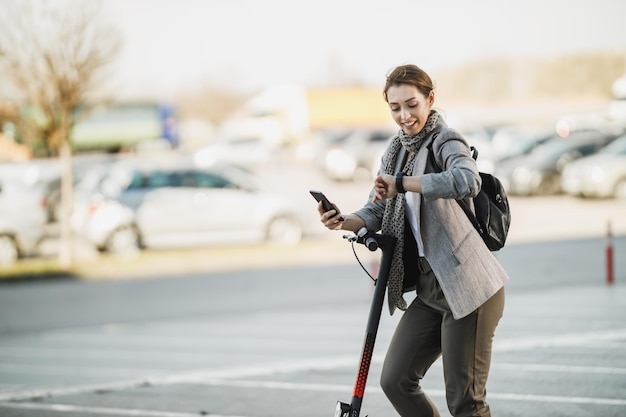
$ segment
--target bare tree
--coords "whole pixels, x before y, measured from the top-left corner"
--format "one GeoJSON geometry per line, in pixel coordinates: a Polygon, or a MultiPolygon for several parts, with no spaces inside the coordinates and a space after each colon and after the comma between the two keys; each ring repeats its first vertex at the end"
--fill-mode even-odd
{"type": "Polygon", "coordinates": [[[60,157],[62,170],[61,215],[61,244],[59,259],[62,266],[70,266],[73,262],[71,229],[69,223],[72,200],[72,172],[70,134],[76,121],[74,117],[79,107],[89,107],[105,67],[115,59],[121,45],[121,37],[114,26],[107,24],[99,1],[80,0],[62,1],[30,0],[0,0],[0,69],[3,75],[3,83],[9,81],[12,95],[35,116],[26,122],[36,126],[50,153],[60,157]]]}

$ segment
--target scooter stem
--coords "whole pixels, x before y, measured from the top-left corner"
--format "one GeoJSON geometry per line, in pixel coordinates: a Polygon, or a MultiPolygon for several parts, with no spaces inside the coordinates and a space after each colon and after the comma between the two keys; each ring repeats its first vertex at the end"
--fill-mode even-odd
{"type": "Polygon", "coordinates": [[[352,399],[350,405],[338,401],[335,413],[335,417],[359,417],[372,357],[379,324],[384,301],[385,294],[396,238],[392,236],[384,235],[372,235],[367,239],[375,238],[382,253],[380,266],[372,300],[366,329],[366,333],[361,355],[359,368],[354,387],[352,399]]]}

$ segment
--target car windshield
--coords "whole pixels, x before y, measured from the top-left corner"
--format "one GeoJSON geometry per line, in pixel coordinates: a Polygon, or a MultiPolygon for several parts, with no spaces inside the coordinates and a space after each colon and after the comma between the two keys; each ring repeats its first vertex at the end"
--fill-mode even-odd
{"type": "Polygon", "coordinates": [[[579,150],[585,153],[591,150],[596,146],[600,145],[603,139],[601,135],[595,132],[585,132],[581,131],[571,133],[567,138],[555,137],[536,147],[531,153],[534,157],[543,158],[557,158],[570,150],[579,150]]]}
{"type": "Polygon", "coordinates": [[[529,152],[536,144],[538,142],[533,138],[521,138],[517,141],[511,142],[507,147],[501,151],[501,157],[505,157],[519,155],[529,152]]]}
{"type": "Polygon", "coordinates": [[[75,191],[80,192],[88,193],[98,189],[105,175],[110,167],[110,165],[101,165],[99,166],[95,166],[87,170],[79,181],[75,185],[75,191]]]}
{"type": "Polygon", "coordinates": [[[576,144],[568,139],[559,138],[555,138],[537,147],[533,150],[531,154],[538,157],[547,157],[559,155],[571,148],[576,144]]]}
{"type": "Polygon", "coordinates": [[[603,154],[622,155],[626,155],[626,135],[624,135],[615,140],[605,147],[598,151],[603,154]]]}
{"type": "Polygon", "coordinates": [[[220,173],[231,182],[235,184],[240,188],[250,191],[256,191],[258,188],[257,184],[252,174],[248,171],[242,168],[237,166],[224,164],[216,165],[213,170],[220,173]]]}
{"type": "Polygon", "coordinates": [[[130,169],[114,168],[103,177],[99,184],[99,190],[106,196],[117,196],[126,188],[132,183],[134,176],[133,172],[130,169]]]}

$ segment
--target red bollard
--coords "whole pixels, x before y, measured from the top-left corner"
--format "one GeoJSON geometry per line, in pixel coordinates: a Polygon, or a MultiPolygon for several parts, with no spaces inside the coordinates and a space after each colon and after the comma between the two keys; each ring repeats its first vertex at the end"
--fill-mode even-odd
{"type": "Polygon", "coordinates": [[[612,285],[614,281],[613,258],[613,244],[611,226],[610,220],[608,223],[607,239],[606,254],[606,281],[607,285],[612,285]]]}

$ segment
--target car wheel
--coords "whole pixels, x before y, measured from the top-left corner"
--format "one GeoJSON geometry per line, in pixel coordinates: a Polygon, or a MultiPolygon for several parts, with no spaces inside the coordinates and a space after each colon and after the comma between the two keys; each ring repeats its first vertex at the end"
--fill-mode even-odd
{"type": "Polygon", "coordinates": [[[16,262],[19,256],[19,252],[17,246],[15,242],[11,237],[7,236],[0,236],[0,265],[10,265],[16,262]]]}
{"type": "Polygon", "coordinates": [[[614,191],[614,197],[617,199],[626,200],[626,179],[621,179],[616,185],[614,191]]]}
{"type": "Polygon", "coordinates": [[[266,233],[266,238],[269,243],[286,246],[294,246],[298,244],[302,237],[302,228],[299,222],[291,216],[281,216],[273,219],[268,225],[266,233]]]}
{"type": "Polygon", "coordinates": [[[140,239],[137,230],[131,226],[126,226],[116,229],[109,237],[105,245],[105,250],[111,254],[129,256],[138,254],[140,250],[140,239]]]}

